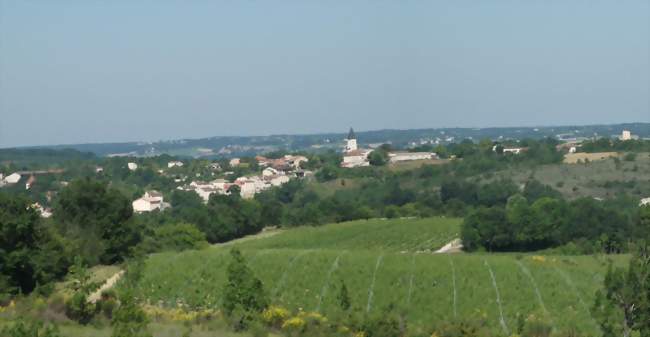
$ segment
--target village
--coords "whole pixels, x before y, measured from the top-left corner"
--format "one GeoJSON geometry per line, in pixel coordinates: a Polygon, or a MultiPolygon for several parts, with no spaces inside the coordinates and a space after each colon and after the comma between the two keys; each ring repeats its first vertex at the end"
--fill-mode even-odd
{"type": "MultiPolygon", "coordinates": [[[[171,160],[166,163],[167,171],[163,168],[156,170],[159,175],[173,178],[176,190],[195,192],[206,204],[212,195],[229,195],[235,192],[245,199],[253,199],[257,193],[288,183],[291,179],[302,179],[312,177],[314,172],[303,167],[310,161],[305,155],[286,154],[278,158],[269,158],[259,155],[253,158],[260,170],[238,176],[232,170],[247,165],[242,158],[230,158],[225,165],[231,170],[224,171],[224,166],[216,162],[209,163],[207,168],[216,179],[190,179],[188,175],[175,173],[181,171],[189,160],[171,160]]],[[[354,131],[351,127],[342,145],[340,167],[346,169],[371,166],[370,156],[386,144],[368,144],[368,148],[360,147],[354,131]]],[[[156,190],[147,190],[131,203],[135,213],[161,211],[170,207],[170,203],[165,201],[163,194],[156,190]]],[[[25,190],[29,190],[37,181],[37,177],[41,175],[64,173],[61,169],[34,171],[17,171],[4,176],[0,172],[0,187],[16,185],[23,179],[25,186],[25,190]]],[[[432,162],[441,158],[434,152],[400,151],[387,151],[387,163],[393,165],[409,161],[427,161],[432,162]]],[[[557,150],[567,152],[567,163],[575,162],[582,159],[571,160],[572,156],[588,155],[579,153],[582,142],[588,138],[563,138],[563,142],[557,145],[557,150]]],[[[518,155],[527,151],[526,147],[511,146],[517,143],[512,141],[503,143],[495,141],[491,151],[496,153],[518,155]]],[[[52,216],[52,209],[35,202],[33,206],[42,216],[46,218],[52,216]]],[[[624,129],[618,137],[611,137],[621,141],[634,140],[640,138],[624,129]]],[[[136,161],[128,161],[125,166],[129,171],[133,172],[143,168],[136,161]]],[[[591,155],[591,159],[606,159],[616,154],[610,153],[597,158],[591,155]]],[[[104,168],[100,166],[95,166],[95,174],[103,174],[104,168]]],[[[650,198],[642,199],[643,204],[650,203],[650,198]]],[[[49,201],[54,192],[47,191],[49,201]]],[[[67,181],[59,181],[61,186],[67,185],[67,181]]]]}

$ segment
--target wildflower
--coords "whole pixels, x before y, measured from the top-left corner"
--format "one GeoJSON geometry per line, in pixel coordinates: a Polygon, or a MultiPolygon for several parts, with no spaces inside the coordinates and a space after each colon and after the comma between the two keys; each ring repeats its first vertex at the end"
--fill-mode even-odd
{"type": "Polygon", "coordinates": [[[306,322],[301,318],[296,316],[288,319],[282,324],[282,329],[291,330],[300,330],[305,327],[306,322]]]}

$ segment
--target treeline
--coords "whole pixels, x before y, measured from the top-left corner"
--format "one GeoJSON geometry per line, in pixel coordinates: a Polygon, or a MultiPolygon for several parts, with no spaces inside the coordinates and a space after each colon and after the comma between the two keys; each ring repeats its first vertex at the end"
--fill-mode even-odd
{"type": "Polygon", "coordinates": [[[650,207],[634,207],[637,201],[624,198],[602,201],[591,198],[580,198],[569,202],[558,196],[525,197],[519,193],[509,197],[505,204],[489,205],[481,205],[466,216],[463,222],[461,236],[465,249],[471,251],[477,250],[496,251],[532,251],[560,247],[561,252],[573,254],[596,253],[594,252],[615,253],[627,252],[633,241],[642,238],[650,238],[650,228],[647,223],[650,218],[650,207]]]}
{"type": "Polygon", "coordinates": [[[620,152],[650,152],[650,140],[642,139],[637,139],[625,140],[605,138],[600,138],[595,140],[588,140],[581,143],[580,151],[589,153],[594,152],[613,152],[611,151],[620,152]]]}

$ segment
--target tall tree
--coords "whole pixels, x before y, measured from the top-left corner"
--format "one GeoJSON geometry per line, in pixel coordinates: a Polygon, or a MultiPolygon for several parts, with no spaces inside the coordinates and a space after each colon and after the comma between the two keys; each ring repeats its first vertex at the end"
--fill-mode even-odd
{"type": "Polygon", "coordinates": [[[107,184],[88,178],[73,182],[60,193],[54,211],[54,219],[64,235],[72,239],[79,252],[89,264],[104,263],[113,263],[123,260],[129,253],[129,249],[137,244],[141,240],[141,235],[135,224],[131,219],[133,212],[130,200],[115,189],[109,188],[107,184]]]}

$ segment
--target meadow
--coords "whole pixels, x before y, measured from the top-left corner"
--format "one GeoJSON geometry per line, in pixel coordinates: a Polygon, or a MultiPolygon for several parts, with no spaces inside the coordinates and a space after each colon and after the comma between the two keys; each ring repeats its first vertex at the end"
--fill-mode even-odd
{"type": "Polygon", "coordinates": [[[255,240],[247,240],[233,245],[212,247],[203,250],[154,254],[148,259],[145,274],[139,285],[140,291],[151,304],[169,307],[219,308],[231,247],[238,247],[246,256],[249,266],[263,282],[272,303],[294,310],[316,311],[328,316],[338,311],[336,296],[340,282],[345,282],[355,311],[372,314],[380,313],[387,308],[395,308],[407,318],[411,329],[429,329],[437,322],[457,318],[484,318],[496,333],[509,335],[514,331],[518,315],[541,317],[557,329],[576,328],[590,335],[598,335],[598,329],[589,313],[596,290],[602,286],[603,276],[610,260],[623,266],[627,256],[543,256],[520,254],[436,254],[422,251],[438,249],[458,233],[461,220],[445,218],[425,219],[371,220],[328,225],[316,228],[297,228],[255,240]]]}

